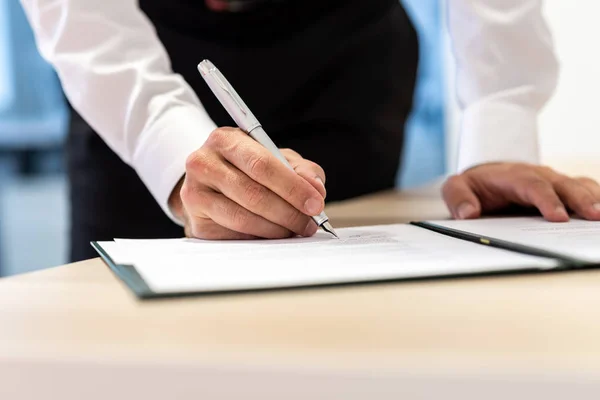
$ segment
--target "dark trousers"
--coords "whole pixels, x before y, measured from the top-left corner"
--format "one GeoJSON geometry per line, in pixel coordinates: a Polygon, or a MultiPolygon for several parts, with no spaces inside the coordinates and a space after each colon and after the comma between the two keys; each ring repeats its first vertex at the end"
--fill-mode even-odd
{"type": "MultiPolygon", "coordinates": [[[[139,2],[154,23],[160,38],[168,51],[175,71],[182,74],[195,90],[213,120],[220,126],[234,124],[197,73],[196,64],[207,57],[222,70],[280,148],[293,148],[306,158],[319,163],[327,174],[328,201],[340,200],[394,187],[403,141],[404,125],[411,109],[417,68],[418,48],[416,33],[405,12],[396,0],[347,1],[331,7],[311,20],[293,13],[280,13],[294,21],[283,21],[280,36],[275,32],[242,33],[230,31],[236,26],[243,30],[248,28],[240,22],[221,36],[218,31],[196,32],[190,27],[203,24],[193,24],[195,18],[179,19],[192,12],[176,11],[168,0],[139,2]]],[[[71,213],[71,260],[76,261],[97,256],[88,242],[124,237],[137,238],[181,237],[184,231],[166,217],[132,168],[123,163],[77,113],[73,112],[68,143],[71,213]]],[[[252,25],[252,18],[269,18],[270,10],[222,18],[244,18],[252,25]]]]}

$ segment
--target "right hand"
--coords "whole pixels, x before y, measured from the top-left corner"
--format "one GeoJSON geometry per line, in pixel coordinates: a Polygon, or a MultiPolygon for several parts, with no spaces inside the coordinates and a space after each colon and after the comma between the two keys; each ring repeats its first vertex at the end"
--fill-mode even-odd
{"type": "Polygon", "coordinates": [[[295,171],[291,170],[261,145],[238,128],[217,128],[210,136],[203,146],[188,157],[186,164],[186,175],[173,192],[169,201],[173,213],[184,221],[186,236],[204,239],[222,239],[287,238],[295,235],[313,236],[319,228],[310,217],[320,214],[324,210],[325,187],[325,176],[322,168],[289,149],[281,151],[295,171]]]}

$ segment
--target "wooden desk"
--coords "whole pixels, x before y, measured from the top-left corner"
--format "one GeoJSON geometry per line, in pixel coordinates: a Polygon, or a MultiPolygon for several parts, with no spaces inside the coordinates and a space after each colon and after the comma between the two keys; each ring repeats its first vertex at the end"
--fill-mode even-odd
{"type": "MultiPolygon", "coordinates": [[[[230,399],[388,399],[411,398],[479,399],[514,398],[598,398],[600,383],[600,271],[443,280],[213,296],[138,302],[101,261],[93,260],[0,280],[0,399],[44,398],[55,399],[230,399]]],[[[404,221],[413,219],[446,217],[447,213],[437,196],[430,193],[405,194],[387,193],[333,206],[327,211],[337,225],[404,221]]]]}

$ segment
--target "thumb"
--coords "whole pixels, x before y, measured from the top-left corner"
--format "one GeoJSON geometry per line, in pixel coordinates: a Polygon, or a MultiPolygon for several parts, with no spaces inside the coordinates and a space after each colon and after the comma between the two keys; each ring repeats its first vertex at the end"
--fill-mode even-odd
{"type": "Polygon", "coordinates": [[[469,219],[478,218],[481,214],[481,205],[477,197],[471,188],[466,178],[461,175],[456,175],[449,178],[443,186],[442,193],[444,200],[454,219],[469,219]]]}

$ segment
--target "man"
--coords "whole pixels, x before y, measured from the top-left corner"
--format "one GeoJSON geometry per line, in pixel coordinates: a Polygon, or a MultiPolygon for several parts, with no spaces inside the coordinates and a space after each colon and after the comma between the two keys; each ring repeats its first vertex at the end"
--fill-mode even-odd
{"type": "MultiPolygon", "coordinates": [[[[417,36],[402,6],[395,0],[138,0],[22,0],[44,57],[55,66],[71,105],[83,117],[74,116],[68,145],[72,208],[72,260],[94,256],[88,241],[127,237],[162,237],[187,235],[206,239],[271,238],[314,234],[317,228],[308,217],[322,212],[325,198],[339,200],[392,187],[399,162],[405,121],[410,111],[418,58],[417,36]],[[294,174],[239,129],[231,128],[232,122],[200,77],[195,66],[203,59],[210,59],[228,78],[296,169],[294,174]]],[[[449,179],[442,192],[454,218],[471,218],[515,204],[535,207],[550,221],[567,221],[567,208],[588,219],[600,219],[600,187],[590,179],[571,179],[537,164],[537,114],[556,86],[557,64],[552,52],[550,35],[542,17],[540,0],[450,0],[448,10],[451,34],[458,65],[458,95],[464,111],[458,174],[449,179]]]]}

